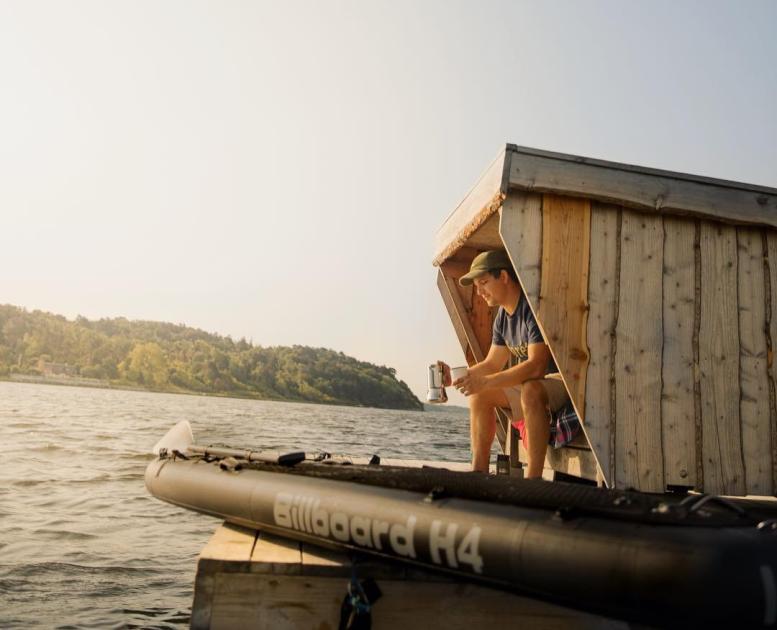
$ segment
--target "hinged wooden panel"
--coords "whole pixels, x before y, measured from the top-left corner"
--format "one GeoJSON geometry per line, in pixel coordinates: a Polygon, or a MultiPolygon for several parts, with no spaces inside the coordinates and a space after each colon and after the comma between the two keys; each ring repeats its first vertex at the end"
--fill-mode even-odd
{"type": "MultiPolygon", "coordinates": [[[[461,287],[457,281],[468,269],[469,265],[459,262],[444,262],[438,273],[438,287],[445,303],[469,365],[482,361],[490,348],[492,322],[493,316],[490,309],[484,300],[475,294],[471,287],[461,287]]],[[[496,425],[498,441],[503,452],[508,452],[509,418],[504,414],[498,412],[496,425]]]]}

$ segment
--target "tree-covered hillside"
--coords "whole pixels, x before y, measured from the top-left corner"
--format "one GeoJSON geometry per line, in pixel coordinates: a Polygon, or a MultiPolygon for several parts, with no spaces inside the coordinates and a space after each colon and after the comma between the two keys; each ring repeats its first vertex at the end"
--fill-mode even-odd
{"type": "Polygon", "coordinates": [[[359,361],[333,350],[300,346],[286,347],[258,347],[242,339],[238,341],[181,325],[144,321],[132,321],[122,318],[91,321],[79,316],[74,322],[58,315],[0,304],[0,379],[14,374],[43,375],[58,373],[70,377],[97,379],[116,385],[129,385],[156,391],[191,392],[268,399],[420,410],[423,406],[403,381],[397,380],[394,369],[359,361]]]}

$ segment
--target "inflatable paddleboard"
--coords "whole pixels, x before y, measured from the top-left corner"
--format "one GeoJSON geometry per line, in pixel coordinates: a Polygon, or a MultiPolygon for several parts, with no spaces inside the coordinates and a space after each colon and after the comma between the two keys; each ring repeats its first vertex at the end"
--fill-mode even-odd
{"type": "Polygon", "coordinates": [[[146,467],[145,484],[153,496],[178,506],[301,541],[386,557],[451,573],[469,579],[611,617],[662,626],[771,627],[777,626],[777,509],[766,503],[749,503],[705,495],[678,497],[609,490],[570,484],[423,468],[328,463],[324,456],[312,461],[301,453],[279,453],[195,446],[190,432],[180,426],[156,444],[157,457],[146,467]]]}

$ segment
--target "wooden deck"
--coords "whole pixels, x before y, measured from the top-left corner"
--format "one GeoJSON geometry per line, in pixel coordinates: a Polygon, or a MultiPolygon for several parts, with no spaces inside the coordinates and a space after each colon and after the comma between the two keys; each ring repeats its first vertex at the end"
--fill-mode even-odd
{"type": "Polygon", "coordinates": [[[372,608],[372,621],[374,630],[403,628],[438,628],[469,630],[485,625],[500,627],[524,627],[538,630],[585,629],[629,629],[629,624],[480,586],[394,562],[367,559],[362,556],[354,560],[345,554],[224,523],[218,528],[199,558],[191,623],[194,629],[268,628],[332,630],[338,627],[341,605],[354,569],[359,579],[374,578],[383,594],[372,608]]]}

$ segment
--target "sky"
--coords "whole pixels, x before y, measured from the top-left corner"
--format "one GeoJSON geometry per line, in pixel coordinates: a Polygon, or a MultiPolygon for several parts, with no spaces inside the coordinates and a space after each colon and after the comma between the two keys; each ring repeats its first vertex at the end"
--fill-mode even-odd
{"type": "Polygon", "coordinates": [[[470,1],[453,0],[329,1],[84,1],[0,0],[0,302],[76,317],[119,317],[181,323],[264,346],[297,344],[332,348],[362,360],[393,367],[419,398],[425,395],[427,365],[439,358],[457,366],[465,362],[440,296],[432,263],[434,234],[505,143],[777,187],[777,1],[470,1]]]}

